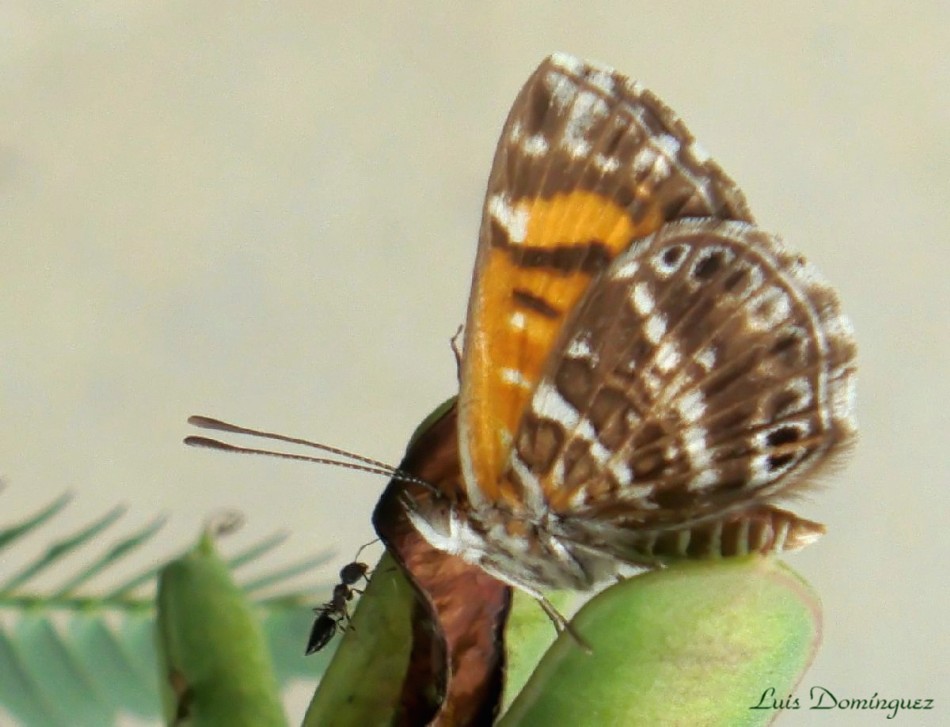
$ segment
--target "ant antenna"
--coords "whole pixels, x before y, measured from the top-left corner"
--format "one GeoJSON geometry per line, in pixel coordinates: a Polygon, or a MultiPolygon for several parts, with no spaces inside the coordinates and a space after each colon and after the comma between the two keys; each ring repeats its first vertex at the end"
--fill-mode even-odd
{"type": "Polygon", "coordinates": [[[427,481],[380,461],[345,450],[320,443],[270,432],[243,427],[206,416],[195,415],[188,418],[188,423],[199,428],[258,437],[309,447],[332,454],[345,459],[335,459],[327,457],[318,457],[233,445],[211,438],[200,436],[188,436],[183,440],[186,445],[223,451],[247,454],[255,454],[340,467],[386,476],[399,481],[423,486],[435,495],[440,494],[436,487],[427,481]]]}

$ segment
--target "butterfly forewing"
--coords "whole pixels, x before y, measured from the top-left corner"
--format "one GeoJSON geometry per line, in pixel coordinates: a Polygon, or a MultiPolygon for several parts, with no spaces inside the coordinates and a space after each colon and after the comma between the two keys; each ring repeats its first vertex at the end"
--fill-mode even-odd
{"type": "Polygon", "coordinates": [[[543,62],[520,92],[503,130],[488,185],[466,331],[460,403],[461,452],[468,496],[474,503],[500,501],[515,508],[522,497],[510,480],[501,478],[517,428],[566,317],[592,282],[631,242],[652,233],[668,221],[684,217],[702,216],[751,221],[744,198],[732,181],[698,149],[686,127],[658,99],[618,73],[557,54],[543,62]]]}
{"type": "Polygon", "coordinates": [[[574,539],[583,540],[585,528],[602,540],[602,546],[622,557],[631,544],[640,549],[649,530],[689,530],[690,524],[719,518],[790,491],[806,473],[853,437],[854,343],[834,293],[805,261],[750,224],[709,219],[694,219],[666,225],[656,234],[635,244],[609,267],[574,310],[533,395],[517,434],[507,473],[526,493],[557,513],[574,539]]]}

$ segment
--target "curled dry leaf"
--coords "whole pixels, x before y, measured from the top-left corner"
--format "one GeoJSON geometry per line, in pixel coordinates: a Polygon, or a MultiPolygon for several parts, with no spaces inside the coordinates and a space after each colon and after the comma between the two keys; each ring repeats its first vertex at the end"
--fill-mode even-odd
{"type": "MultiPolygon", "coordinates": [[[[432,547],[410,524],[400,499],[407,494],[418,501],[433,496],[424,486],[392,480],[383,494],[373,514],[374,527],[418,594],[413,614],[413,642],[409,666],[403,683],[399,723],[445,725],[490,724],[497,715],[501,701],[504,675],[504,651],[503,632],[511,602],[511,588],[476,567],[432,547]]],[[[455,403],[419,434],[411,444],[400,469],[432,484],[444,493],[458,492],[461,478],[456,423],[455,403]]]]}

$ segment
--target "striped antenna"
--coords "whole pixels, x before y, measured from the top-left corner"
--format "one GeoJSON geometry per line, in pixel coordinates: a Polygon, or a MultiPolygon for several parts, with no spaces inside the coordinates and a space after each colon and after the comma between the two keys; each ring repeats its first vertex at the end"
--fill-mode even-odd
{"type": "Polygon", "coordinates": [[[244,427],[213,418],[194,414],[188,418],[188,423],[199,428],[274,440],[313,448],[342,458],[319,457],[233,445],[211,438],[200,436],[188,436],[183,440],[186,445],[229,452],[262,455],[339,467],[385,476],[400,481],[420,485],[438,495],[438,490],[431,483],[383,462],[342,449],[321,443],[271,432],[244,427]]]}

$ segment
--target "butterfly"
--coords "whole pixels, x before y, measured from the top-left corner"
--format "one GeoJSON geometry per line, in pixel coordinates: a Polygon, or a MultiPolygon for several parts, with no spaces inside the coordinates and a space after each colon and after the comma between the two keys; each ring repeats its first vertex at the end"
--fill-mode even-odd
{"type": "MultiPolygon", "coordinates": [[[[442,476],[435,485],[384,463],[321,444],[238,426],[201,416],[188,419],[196,426],[317,447],[345,461],[288,454],[276,455],[386,474],[403,487],[398,500],[413,528],[432,546],[534,596],[559,627],[568,624],[542,594],[549,587],[591,591],[632,567],[655,567],[678,559],[715,558],[796,550],[820,538],[825,528],[774,504],[802,492],[855,441],[856,346],[853,331],[833,289],[805,259],[756,225],[740,188],[705,154],[681,120],[653,94],[612,69],[556,53],[543,61],[519,93],[504,125],[488,183],[459,368],[460,390],[455,410],[460,476],[442,476]]],[[[276,454],[190,436],[185,443],[231,451],[276,454]]]]}
{"type": "Polygon", "coordinates": [[[457,423],[462,480],[455,486],[402,497],[412,524],[429,543],[536,597],[557,622],[564,622],[542,596],[548,588],[591,590],[615,577],[627,566],[653,567],[680,558],[712,558],[795,550],[816,540],[825,529],[773,504],[801,491],[855,439],[856,348],[851,325],[842,312],[835,292],[805,259],[756,226],[741,190],[702,150],[677,116],[650,92],[611,69],[560,53],[545,59],[522,88],[504,125],[488,183],[461,357],[457,423]]]}

